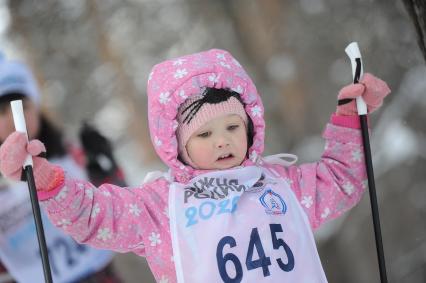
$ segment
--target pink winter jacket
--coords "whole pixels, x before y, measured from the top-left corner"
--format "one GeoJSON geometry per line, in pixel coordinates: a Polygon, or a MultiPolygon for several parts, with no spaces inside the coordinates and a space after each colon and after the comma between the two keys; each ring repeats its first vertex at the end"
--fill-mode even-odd
{"type": "Polygon", "coordinates": [[[181,163],[177,157],[178,153],[175,132],[178,125],[175,119],[179,105],[189,96],[200,93],[204,87],[226,88],[239,92],[245,104],[245,108],[254,125],[255,133],[248,157],[241,166],[255,165],[271,167],[280,173],[281,177],[287,180],[307,215],[313,230],[326,221],[337,217],[354,206],[360,199],[366,187],[366,178],[361,137],[358,116],[337,116],[333,115],[323,134],[326,141],[325,150],[320,161],[296,166],[284,167],[280,165],[267,164],[262,158],[264,142],[264,115],[262,102],[254,84],[237,61],[226,51],[215,49],[163,62],[155,66],[148,80],[149,121],[152,141],[157,152],[161,158],[170,168],[170,178],[161,177],[134,188],[123,188],[108,184],[97,187],[86,181],[76,180],[66,177],[64,185],[48,193],[38,195],[52,222],[79,241],[103,249],[109,249],[120,252],[130,252],[146,257],[157,282],[176,282],[168,214],[169,185],[171,181],[186,183],[192,178],[207,171],[194,169],[181,163]]]}

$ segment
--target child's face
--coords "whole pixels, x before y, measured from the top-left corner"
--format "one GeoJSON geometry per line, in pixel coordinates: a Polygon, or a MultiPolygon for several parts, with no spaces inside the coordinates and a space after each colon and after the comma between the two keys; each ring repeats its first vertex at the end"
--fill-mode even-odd
{"type": "Polygon", "coordinates": [[[229,114],[230,115],[221,116],[206,123],[191,135],[186,145],[186,149],[191,160],[196,165],[197,169],[227,169],[241,164],[245,158],[247,150],[247,132],[245,124],[239,115],[229,114]]]}

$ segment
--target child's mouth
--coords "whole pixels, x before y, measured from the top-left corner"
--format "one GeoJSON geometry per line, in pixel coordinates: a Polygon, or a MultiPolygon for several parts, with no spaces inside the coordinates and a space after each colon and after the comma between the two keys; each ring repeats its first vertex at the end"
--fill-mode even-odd
{"type": "Polygon", "coordinates": [[[226,161],[232,159],[234,157],[233,154],[229,153],[227,154],[222,155],[216,160],[219,161],[226,161]]]}

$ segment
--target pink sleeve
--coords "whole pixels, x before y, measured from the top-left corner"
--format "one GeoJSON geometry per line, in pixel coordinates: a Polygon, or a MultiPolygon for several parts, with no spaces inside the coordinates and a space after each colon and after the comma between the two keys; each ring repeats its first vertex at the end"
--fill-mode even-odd
{"type": "Polygon", "coordinates": [[[41,202],[48,214],[51,222],[69,234],[79,242],[88,244],[97,248],[106,249],[122,252],[133,252],[141,256],[145,256],[151,240],[149,236],[153,233],[162,237],[163,241],[168,242],[169,234],[169,226],[168,217],[165,212],[168,204],[168,183],[164,179],[160,179],[150,184],[134,188],[122,188],[108,183],[97,187],[86,181],[70,179],[66,177],[64,186],[57,190],[57,194],[41,202]]]}
{"type": "MultiPolygon", "coordinates": [[[[308,217],[313,229],[317,228],[324,222],[337,217],[351,208],[360,201],[367,184],[361,133],[356,126],[351,128],[328,124],[323,134],[326,141],[325,149],[319,162],[303,164],[299,166],[292,166],[285,168],[280,166],[275,168],[289,182],[292,189],[308,217]]],[[[359,124],[358,116],[346,116],[344,123],[355,125],[359,124]]]]}

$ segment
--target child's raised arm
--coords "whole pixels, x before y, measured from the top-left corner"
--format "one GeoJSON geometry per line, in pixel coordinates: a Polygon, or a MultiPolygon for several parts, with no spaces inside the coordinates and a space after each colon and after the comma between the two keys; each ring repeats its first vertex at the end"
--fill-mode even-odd
{"type": "Polygon", "coordinates": [[[56,195],[39,199],[47,212],[51,221],[81,243],[86,243],[94,247],[122,252],[133,252],[141,256],[152,253],[151,248],[155,248],[157,243],[152,241],[153,236],[166,242],[169,238],[169,231],[168,216],[164,209],[154,209],[167,207],[167,192],[168,186],[166,179],[160,179],[143,187],[125,188],[110,184],[106,184],[96,187],[88,181],[71,179],[65,175],[65,184],[56,195]]]}
{"type": "Polygon", "coordinates": [[[288,180],[291,187],[306,213],[313,228],[318,228],[323,222],[337,217],[354,206],[360,199],[367,185],[367,180],[359,118],[356,111],[355,99],[358,95],[363,97],[370,113],[380,107],[384,98],[391,92],[386,83],[370,74],[365,74],[359,84],[354,84],[344,87],[339,93],[338,98],[340,102],[335,114],[331,116],[331,123],[326,126],[323,136],[326,140],[325,150],[322,155],[320,161],[286,168],[279,166],[274,166],[282,176],[288,180]]]}
{"type": "Polygon", "coordinates": [[[34,140],[28,143],[25,134],[14,131],[0,147],[0,172],[7,178],[17,181],[21,180],[22,166],[28,153],[32,155],[34,164],[33,169],[39,200],[46,210],[52,223],[64,230],[79,242],[89,244],[94,247],[122,252],[133,252],[144,257],[146,251],[144,242],[152,243],[150,238],[154,234],[159,239],[168,237],[168,218],[164,211],[154,211],[147,207],[167,207],[167,194],[162,191],[168,188],[167,184],[158,184],[158,182],[167,182],[163,179],[157,180],[155,184],[133,189],[123,188],[109,184],[104,184],[98,188],[89,182],[68,178],[66,174],[61,167],[52,164],[43,157],[36,157],[45,150],[44,145],[39,140],[34,140]]]}

